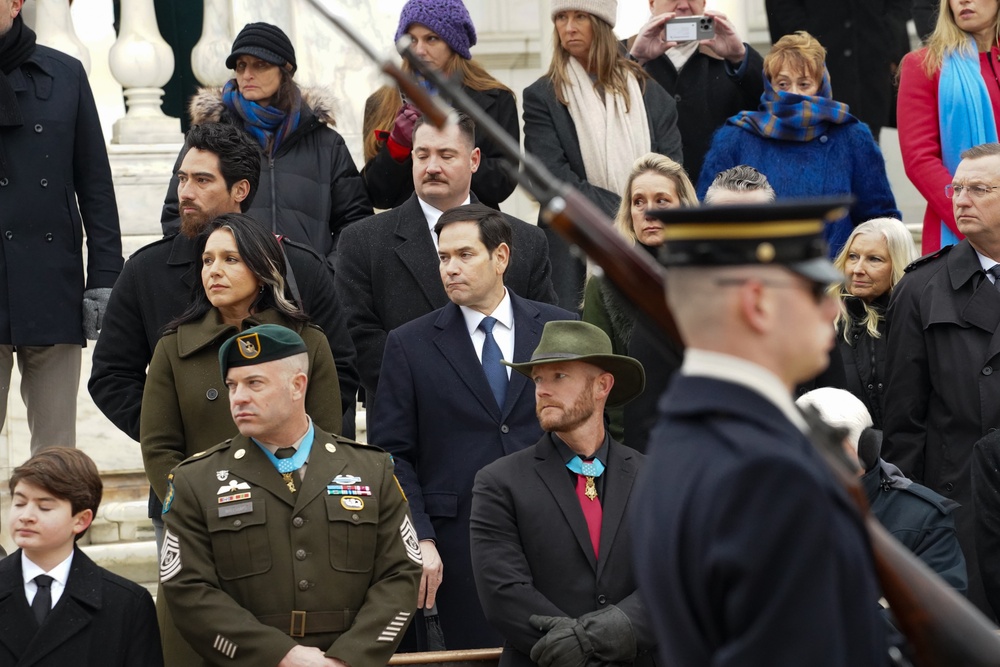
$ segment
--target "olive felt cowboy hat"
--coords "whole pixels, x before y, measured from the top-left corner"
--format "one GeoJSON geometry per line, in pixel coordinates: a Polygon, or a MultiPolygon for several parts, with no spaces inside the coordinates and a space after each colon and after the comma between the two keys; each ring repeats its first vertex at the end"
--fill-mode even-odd
{"type": "Polygon", "coordinates": [[[541,338],[529,361],[518,363],[501,362],[531,379],[532,370],[536,365],[576,361],[581,361],[595,365],[614,376],[615,381],[607,400],[607,407],[617,407],[627,403],[641,394],[645,385],[645,372],[640,362],[628,356],[613,354],[611,341],[603,330],[585,321],[550,321],[545,324],[541,338]]]}

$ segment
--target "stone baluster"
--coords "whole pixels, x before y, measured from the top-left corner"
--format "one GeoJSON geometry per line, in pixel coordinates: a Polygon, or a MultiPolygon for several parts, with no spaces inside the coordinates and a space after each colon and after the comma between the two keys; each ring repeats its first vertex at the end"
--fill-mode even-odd
{"type": "Polygon", "coordinates": [[[232,73],[225,65],[226,58],[230,52],[233,42],[229,0],[204,0],[203,28],[201,37],[192,50],[191,61],[194,74],[200,83],[207,86],[221,86],[232,77],[232,73]]]}
{"type": "Polygon", "coordinates": [[[172,51],[159,32],[152,0],[122,0],[119,37],[112,48],[109,56],[112,74],[123,86],[128,109],[126,115],[114,124],[112,144],[155,144],[176,143],[182,141],[179,119],[166,116],[161,109],[163,87],[173,74],[174,60],[172,51]]]}
{"type": "Polygon", "coordinates": [[[81,61],[85,70],[89,75],[91,69],[91,61],[89,52],[75,32],[70,12],[69,0],[37,0],[34,14],[30,23],[37,36],[37,42],[72,56],[81,61]]]}

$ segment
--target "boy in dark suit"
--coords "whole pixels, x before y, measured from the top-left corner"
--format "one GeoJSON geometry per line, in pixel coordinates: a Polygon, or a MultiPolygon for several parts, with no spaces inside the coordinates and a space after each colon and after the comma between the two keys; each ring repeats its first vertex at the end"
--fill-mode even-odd
{"type": "Polygon", "coordinates": [[[40,667],[70,665],[101,667],[157,667],[163,664],[154,604],[147,590],[98,566],[74,544],[90,527],[102,497],[102,482],[95,464],[87,455],[77,449],[51,448],[38,453],[13,471],[9,484],[13,499],[9,524],[17,550],[0,563],[0,666],[29,665],[40,667]]]}

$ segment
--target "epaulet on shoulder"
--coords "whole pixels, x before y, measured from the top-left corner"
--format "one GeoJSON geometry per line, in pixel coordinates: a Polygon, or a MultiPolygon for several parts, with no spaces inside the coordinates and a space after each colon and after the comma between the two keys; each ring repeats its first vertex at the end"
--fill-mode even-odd
{"type": "Polygon", "coordinates": [[[178,465],[178,467],[200,460],[215,452],[228,448],[233,440],[228,438],[227,440],[207,449],[196,453],[187,458],[178,465]]]}
{"type": "Polygon", "coordinates": [[[955,247],[954,245],[948,245],[934,252],[925,255],[913,261],[905,268],[904,272],[909,272],[940,257],[943,257],[955,247]]]}
{"type": "Polygon", "coordinates": [[[381,448],[372,444],[355,441],[338,435],[333,437],[336,441],[337,445],[346,445],[371,450],[377,452],[386,452],[381,448]]]}
{"type": "Polygon", "coordinates": [[[134,251],[130,257],[131,258],[138,256],[153,248],[168,242],[173,242],[175,234],[171,234],[146,244],[134,251]]]}

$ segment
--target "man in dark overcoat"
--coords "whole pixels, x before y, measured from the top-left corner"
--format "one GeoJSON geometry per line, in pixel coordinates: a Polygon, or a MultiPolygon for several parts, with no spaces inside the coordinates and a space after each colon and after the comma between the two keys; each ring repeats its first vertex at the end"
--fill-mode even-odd
{"type": "MultiPolygon", "coordinates": [[[[198,173],[188,177],[197,181],[199,194],[185,193],[181,202],[182,231],[141,248],[128,260],[109,302],[104,331],[94,350],[92,371],[88,386],[92,399],[111,422],[133,439],[139,441],[140,413],[147,366],[167,324],[184,312],[192,297],[192,289],[201,289],[200,258],[196,256],[196,237],[208,222],[221,214],[247,211],[259,185],[260,150],[247,133],[232,125],[208,124],[191,128],[186,139],[187,152],[196,151],[198,173]]],[[[354,350],[334,293],[332,277],[322,258],[306,246],[282,238],[289,268],[289,297],[293,298],[315,324],[324,329],[335,359],[341,392],[341,404],[345,415],[353,415],[357,385],[354,350]]],[[[345,435],[353,434],[353,421],[345,419],[345,435]]],[[[221,400],[219,396],[207,395],[204,400],[221,400]]],[[[194,161],[187,168],[194,171],[194,161]]]]}
{"type": "Polygon", "coordinates": [[[325,665],[332,667],[386,665],[413,616],[421,570],[420,552],[405,499],[394,477],[391,457],[382,451],[316,429],[305,409],[309,362],[306,344],[293,330],[277,325],[258,325],[228,339],[219,350],[219,367],[229,389],[230,409],[240,435],[190,458],[175,468],[164,510],[167,532],[160,568],[160,581],[177,628],[202,659],[184,666],[233,664],[250,667],[325,665]]]}
{"type": "Polygon", "coordinates": [[[21,375],[21,392],[26,404],[33,453],[47,445],[76,446],[76,407],[82,352],[86,339],[96,339],[113,284],[123,268],[118,212],[107,151],[95,103],[82,63],[72,57],[36,43],[34,32],[24,24],[20,11],[24,0],[0,0],[0,277],[0,427],[5,420],[10,376],[15,354],[21,375]],[[83,235],[87,240],[87,263],[85,279],[82,246],[83,235]]]}
{"type": "MultiPolygon", "coordinates": [[[[807,423],[791,399],[795,385],[813,376],[828,364],[838,306],[827,289],[843,277],[826,258],[822,219],[830,210],[792,210],[785,219],[750,222],[753,212],[729,207],[702,210],[699,223],[667,213],[661,259],[667,266],[667,298],[687,347],[683,363],[660,402],[660,420],[652,432],[636,501],[643,510],[635,522],[637,579],[651,618],[663,665],[805,665],[825,667],[872,667],[885,664],[885,649],[878,604],[879,595],[866,529],[853,505],[809,440],[807,423]]],[[[762,205],[755,211],[773,216],[773,205],[762,205]]]]}
{"type": "Polygon", "coordinates": [[[992,613],[983,588],[975,539],[976,508],[973,502],[971,469],[974,443],[1000,426],[1000,373],[994,373],[1000,366],[1000,284],[994,276],[1000,255],[1000,193],[996,190],[1000,171],[1000,144],[984,144],[965,151],[954,176],[953,207],[964,240],[913,262],[892,292],[887,313],[886,375],[883,458],[899,467],[903,474],[962,505],[953,514],[966,561],[969,581],[968,596],[983,612],[992,613]]]}
{"type": "MultiPolygon", "coordinates": [[[[439,276],[436,249],[437,240],[432,231],[441,213],[451,208],[476,201],[470,190],[472,177],[480,164],[480,149],[475,146],[475,123],[461,114],[458,122],[441,131],[419,118],[413,132],[413,177],[415,193],[400,206],[345,228],[340,238],[338,270],[335,277],[338,298],[345,308],[348,324],[358,355],[358,368],[369,404],[375,397],[388,333],[399,326],[446,305],[449,300],[439,276]]],[[[546,303],[555,303],[546,237],[536,226],[504,214],[513,232],[513,255],[505,279],[506,286],[520,297],[546,303]]]]}
{"type": "Polygon", "coordinates": [[[623,405],[644,390],[643,366],[630,357],[612,354],[611,341],[602,330],[586,322],[563,321],[546,323],[540,343],[528,361],[509,365],[534,382],[537,416],[545,433],[535,446],[501,458],[477,473],[473,494],[471,533],[473,566],[480,599],[488,619],[506,638],[500,665],[526,667],[538,664],[653,664],[655,638],[633,577],[631,524],[639,509],[632,499],[632,488],[646,457],[612,439],[604,424],[605,406],[623,405]]]}
{"type": "Polygon", "coordinates": [[[504,275],[512,261],[512,232],[506,216],[480,203],[447,210],[437,222],[440,278],[451,302],[388,333],[379,391],[369,413],[369,440],[394,455],[399,480],[409,501],[424,557],[424,574],[420,606],[429,609],[437,603],[445,644],[448,649],[498,647],[502,637],[486,622],[476,593],[469,548],[469,520],[474,475],[484,466],[503,456],[530,446],[542,433],[534,414],[534,391],[528,379],[501,366],[499,359],[526,358],[539,342],[546,321],[577,318],[574,314],[553,306],[524,299],[505,286],[504,275]]]}

